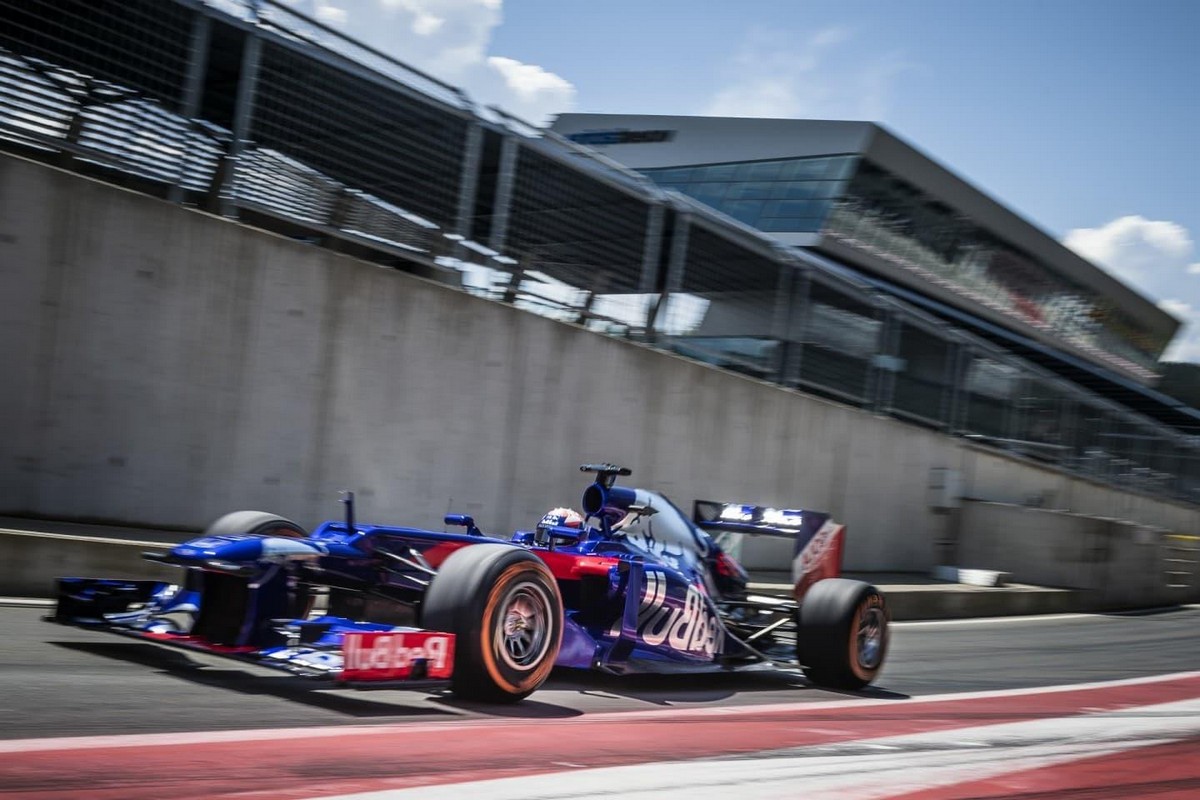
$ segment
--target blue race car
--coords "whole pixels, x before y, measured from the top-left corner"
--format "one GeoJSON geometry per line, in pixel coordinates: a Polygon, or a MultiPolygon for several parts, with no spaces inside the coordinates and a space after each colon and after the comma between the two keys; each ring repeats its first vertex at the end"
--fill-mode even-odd
{"type": "Polygon", "coordinates": [[[244,659],[307,677],[320,677],[355,686],[446,686],[462,698],[494,702],[518,701],[540,687],[555,666],[617,673],[720,671],[765,665],[802,671],[814,684],[859,689],[875,679],[887,654],[889,613],[883,595],[869,584],[839,578],[845,529],[817,511],[698,501],[690,517],[657,492],[615,485],[630,469],[607,464],[581,466],[596,476],[583,492],[582,513],[563,508],[548,513],[532,531],[519,531],[507,540],[483,535],[469,516],[452,514],[445,519],[465,532],[451,533],[355,522],[353,495],[346,493],[344,520],[325,522],[310,534],[284,517],[244,510],[221,517],[198,538],[145,558],[185,568],[179,585],[150,581],[60,578],[54,622],[102,628],[142,639],[244,659]],[[793,538],[792,597],[763,597],[747,592],[747,574],[721,543],[735,533],[793,538]]]}

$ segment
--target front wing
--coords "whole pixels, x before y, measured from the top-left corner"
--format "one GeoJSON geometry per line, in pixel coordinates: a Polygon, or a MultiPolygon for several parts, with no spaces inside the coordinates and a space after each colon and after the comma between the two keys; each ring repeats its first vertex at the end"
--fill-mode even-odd
{"type": "Polygon", "coordinates": [[[65,578],[59,580],[55,613],[47,619],[58,623],[103,630],[141,640],[241,660],[307,678],[323,679],[354,688],[430,688],[448,685],[453,672],[455,639],[453,634],[410,627],[384,625],[331,616],[270,621],[278,643],[269,646],[231,645],[213,642],[190,633],[190,619],[198,612],[198,594],[181,587],[156,581],[65,578]]]}

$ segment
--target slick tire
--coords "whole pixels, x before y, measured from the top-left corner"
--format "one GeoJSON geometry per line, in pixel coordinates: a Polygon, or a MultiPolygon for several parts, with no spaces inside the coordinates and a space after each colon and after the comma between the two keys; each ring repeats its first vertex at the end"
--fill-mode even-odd
{"type": "Polygon", "coordinates": [[[529,695],[545,682],[551,672],[561,644],[563,628],[563,605],[556,581],[544,563],[528,551],[506,544],[482,544],[465,546],[447,557],[432,580],[422,604],[421,625],[426,628],[455,634],[455,655],[451,689],[456,696],[468,700],[502,703],[515,702],[529,695]]]}
{"type": "MultiPolygon", "coordinates": [[[[309,534],[302,526],[284,517],[262,511],[243,510],[228,513],[218,518],[205,529],[203,536],[242,535],[248,534],[256,536],[286,538],[306,538],[309,534]]],[[[289,585],[289,615],[298,619],[307,618],[315,606],[316,596],[311,585],[301,582],[294,582],[289,585]]],[[[195,570],[188,570],[188,588],[197,589],[199,577],[195,570]]]]}
{"type": "Polygon", "coordinates": [[[265,512],[244,510],[232,512],[224,515],[213,522],[205,529],[204,536],[238,535],[245,534],[287,538],[303,538],[309,536],[304,528],[296,523],[283,517],[265,512]]]}
{"type": "Polygon", "coordinates": [[[817,581],[804,597],[799,613],[797,656],[807,678],[814,683],[826,687],[852,690],[864,688],[876,678],[886,658],[889,639],[888,624],[890,617],[883,595],[874,587],[864,582],[835,578],[817,581]]]}

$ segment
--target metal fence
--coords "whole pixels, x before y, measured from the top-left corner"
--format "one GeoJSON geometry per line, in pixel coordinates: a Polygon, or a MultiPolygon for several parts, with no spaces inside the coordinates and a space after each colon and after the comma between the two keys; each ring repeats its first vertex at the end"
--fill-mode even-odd
{"type": "Polygon", "coordinates": [[[0,0],[0,146],[24,155],[406,269],[420,270],[475,294],[670,350],[722,367],[994,446],[1061,469],[1145,492],[1200,502],[1200,447],[1196,438],[1151,420],[892,298],[804,253],[782,248],[762,234],[582,148],[492,109],[477,109],[462,92],[269,0],[0,0]]]}

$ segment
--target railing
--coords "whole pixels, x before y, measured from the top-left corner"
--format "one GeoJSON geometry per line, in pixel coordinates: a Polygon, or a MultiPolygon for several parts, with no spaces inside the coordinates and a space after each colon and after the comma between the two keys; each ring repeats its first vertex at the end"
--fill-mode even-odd
{"type": "MultiPolygon", "coordinates": [[[[406,269],[418,269],[474,294],[612,335],[647,342],[714,365],[955,434],[1084,476],[1163,496],[1200,502],[1200,449],[1195,438],[1152,421],[912,308],[876,293],[800,252],[780,250],[769,238],[690,199],[665,191],[589,150],[538,131],[498,111],[482,112],[462,92],[349,39],[281,4],[243,0],[70,0],[70,24],[58,24],[64,3],[47,0],[0,0],[0,148],[225,215],[406,269]]],[[[878,226],[842,221],[842,235],[862,236],[861,246],[908,254],[913,262],[931,258],[878,226]]]]}

